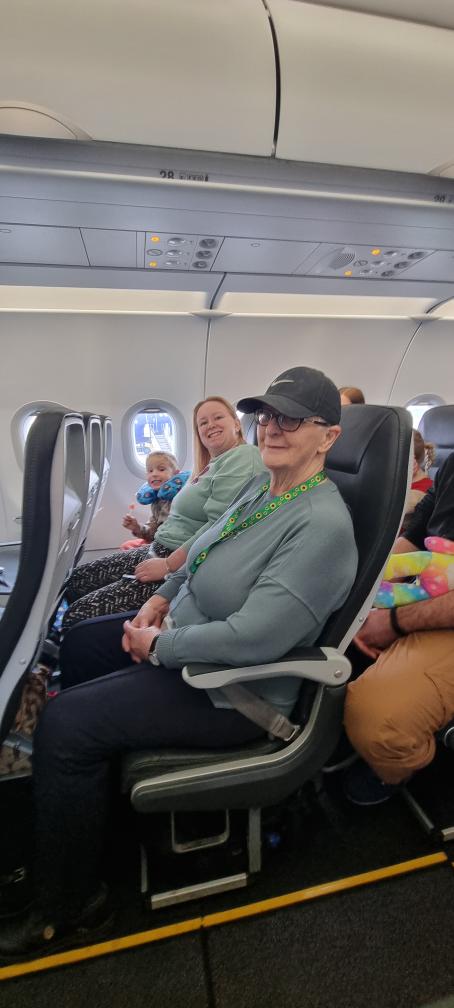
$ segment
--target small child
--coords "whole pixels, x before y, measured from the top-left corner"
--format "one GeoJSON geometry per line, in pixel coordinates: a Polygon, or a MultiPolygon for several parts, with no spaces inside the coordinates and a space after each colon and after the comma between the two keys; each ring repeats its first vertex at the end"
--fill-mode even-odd
{"type": "Polygon", "coordinates": [[[122,549],[130,545],[134,546],[152,542],[158,527],[165,521],[168,516],[172,499],[185,483],[187,478],[187,474],[179,474],[178,464],[174,455],[169,452],[161,451],[154,451],[148,455],[146,461],[147,481],[140,488],[136,496],[137,501],[141,504],[151,504],[151,516],[148,522],[142,525],[131,515],[126,515],[121,523],[136,537],[142,542],[124,543],[122,549]]]}
{"type": "MultiPolygon", "coordinates": [[[[137,498],[140,504],[151,504],[151,519],[143,527],[131,516],[127,515],[123,520],[123,525],[146,540],[145,545],[123,544],[126,552],[109,554],[99,559],[74,568],[66,587],[65,596],[69,604],[62,621],[63,634],[77,622],[94,617],[138,609],[151,594],[149,584],[143,584],[133,576],[137,565],[149,558],[149,543],[153,541],[157,529],[168,517],[172,500],[185,484],[189,476],[188,472],[179,472],[176,458],[170,452],[154,451],[146,458],[147,482],[138,490],[137,498]]],[[[172,551],[155,542],[151,548],[157,556],[167,556],[172,551]]]]}

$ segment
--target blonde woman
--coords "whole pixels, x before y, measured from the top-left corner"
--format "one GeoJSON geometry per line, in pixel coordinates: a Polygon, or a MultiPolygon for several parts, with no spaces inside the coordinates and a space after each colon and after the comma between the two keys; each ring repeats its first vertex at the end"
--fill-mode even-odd
{"type": "Polygon", "coordinates": [[[70,605],[64,616],[62,626],[63,632],[80,621],[99,616],[136,610],[154,593],[167,574],[175,572],[185,563],[187,554],[194,540],[208,529],[223,513],[242,487],[254,476],[263,471],[264,467],[258,447],[245,443],[239,420],[233,405],[221,396],[213,396],[197,403],[193,411],[194,467],[192,477],[173,499],[168,517],[156,530],[151,547],[146,546],[124,553],[117,553],[77,568],[71,577],[66,594],[70,605]]]}

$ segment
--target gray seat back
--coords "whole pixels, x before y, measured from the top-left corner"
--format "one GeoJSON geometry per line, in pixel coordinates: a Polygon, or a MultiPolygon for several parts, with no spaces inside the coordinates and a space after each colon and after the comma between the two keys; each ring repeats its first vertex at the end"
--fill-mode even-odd
{"type": "Polygon", "coordinates": [[[85,457],[86,461],[85,470],[85,496],[86,502],[80,526],[80,538],[75,558],[76,563],[81,556],[89,529],[96,510],[101,487],[103,472],[103,435],[101,418],[97,415],[84,413],[83,417],[85,434],[85,457]]]}
{"type": "Polygon", "coordinates": [[[112,455],[113,438],[112,423],[111,419],[105,416],[101,416],[102,442],[102,473],[100,489],[98,497],[96,510],[99,509],[110,471],[112,455]]]}
{"type": "Polygon", "coordinates": [[[62,410],[40,412],[30,431],[26,444],[22,512],[22,539],[18,573],[1,622],[0,647],[0,741],[4,738],[11,726],[19,702],[23,680],[34,660],[52,614],[59,600],[62,586],[72,569],[80,538],[82,520],[85,508],[86,478],[85,434],[82,415],[62,410]]]}

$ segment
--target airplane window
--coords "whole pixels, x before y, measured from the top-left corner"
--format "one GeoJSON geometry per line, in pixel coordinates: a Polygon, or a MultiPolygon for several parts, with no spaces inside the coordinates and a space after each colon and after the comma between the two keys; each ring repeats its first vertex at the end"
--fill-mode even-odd
{"type": "Polygon", "coordinates": [[[147,455],[154,450],[170,451],[172,454],[176,454],[176,433],[174,420],[170,414],[157,409],[143,410],[136,414],[133,420],[133,427],[135,454],[137,462],[144,465],[147,455]]]}
{"type": "Polygon", "coordinates": [[[171,404],[162,400],[146,400],[137,403],[129,408],[122,421],[122,440],[124,459],[129,469],[137,475],[144,475],[146,456],[153,450],[168,451],[175,455],[181,469],[186,464],[187,444],[186,423],[178,409],[171,404]]]}
{"type": "Polygon", "coordinates": [[[41,401],[28,404],[20,408],[13,417],[11,425],[11,432],[14,452],[19,466],[23,468],[24,462],[25,446],[29,432],[38,415],[45,410],[53,409],[60,404],[46,401],[41,401]]]}
{"type": "Polygon", "coordinates": [[[443,405],[445,404],[442,398],[434,394],[424,394],[413,398],[413,399],[406,403],[406,409],[411,413],[412,419],[412,424],[414,428],[418,428],[421,420],[424,414],[433,407],[443,405]]]}

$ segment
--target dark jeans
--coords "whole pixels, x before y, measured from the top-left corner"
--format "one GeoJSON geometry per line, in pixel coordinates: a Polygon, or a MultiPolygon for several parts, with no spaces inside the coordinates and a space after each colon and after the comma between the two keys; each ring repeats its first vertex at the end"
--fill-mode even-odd
{"type": "Polygon", "coordinates": [[[144,663],[123,669],[126,657],[120,647],[122,618],[105,617],[77,625],[66,634],[62,656],[66,682],[79,678],[80,685],[65,690],[48,703],[37,729],[34,747],[35,849],[34,878],[38,902],[57,920],[76,912],[97,886],[109,815],[112,786],[118,786],[112,773],[122,754],[139,749],[170,747],[191,747],[213,749],[243,744],[264,733],[236,711],[214,708],[205,692],[191,687],[182,680],[180,671],[144,663]]]}

